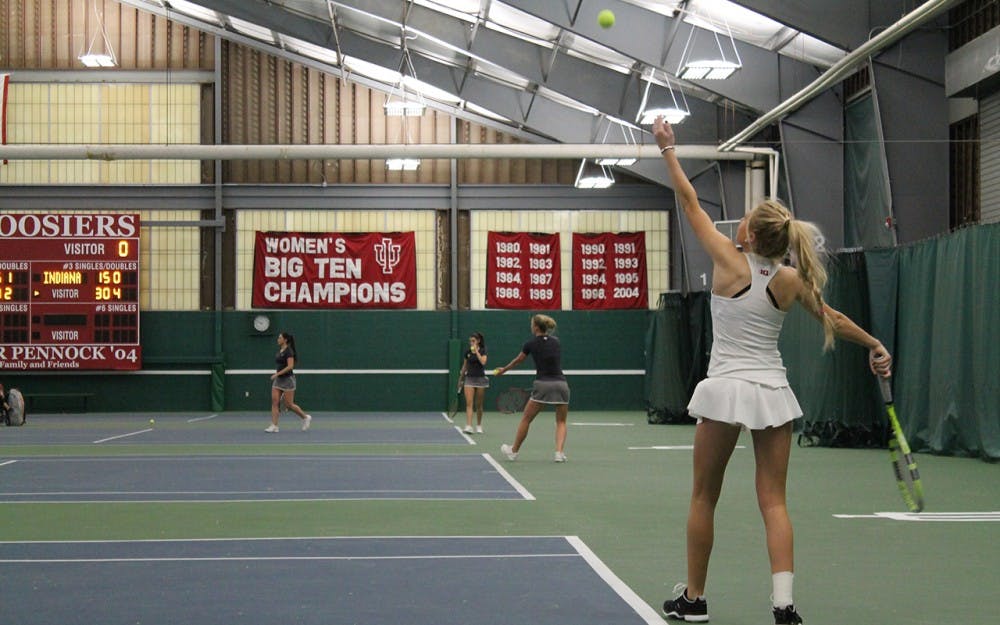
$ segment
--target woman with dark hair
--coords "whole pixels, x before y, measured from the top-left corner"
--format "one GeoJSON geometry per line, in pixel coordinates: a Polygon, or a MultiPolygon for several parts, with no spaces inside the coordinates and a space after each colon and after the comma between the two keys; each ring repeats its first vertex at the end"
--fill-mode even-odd
{"type": "Polygon", "coordinates": [[[302,431],[310,429],[312,417],[304,412],[294,401],[294,396],[296,388],[296,379],[294,373],[294,367],[296,363],[296,353],[294,336],[286,332],[280,332],[277,338],[277,342],[279,349],[275,359],[277,371],[269,377],[272,381],[271,400],[271,425],[264,430],[269,433],[275,433],[279,432],[278,422],[279,418],[279,405],[283,396],[286,407],[302,419],[302,431]]]}
{"type": "Polygon", "coordinates": [[[674,587],[679,596],[664,603],[663,611],[666,617],[691,622],[709,621],[704,595],[714,536],[714,512],[721,492],[725,470],[742,428],[749,429],[753,441],[757,500],[764,523],[772,580],[772,612],[776,625],[797,625],[803,622],[793,603],[793,531],[786,504],[786,484],[794,419],[803,414],[789,385],[777,341],[786,313],[798,303],[821,323],[825,336],[824,351],[832,347],[835,338],[845,339],[869,349],[869,368],[878,375],[890,376],[891,356],[881,343],[847,317],[825,303],[822,294],[827,275],[817,243],[819,231],[813,224],[796,219],[779,201],[766,200],[751,210],[739,223],[735,243],[719,231],[701,205],[675,154],[675,136],[671,126],[658,116],[652,128],[685,217],[713,264],[711,295],[713,341],[707,377],[698,384],[688,405],[689,414],[697,420],[693,458],[693,482],[687,526],[687,581],[674,587]],[[794,266],[785,266],[782,261],[790,253],[794,266]]]}
{"type": "Polygon", "coordinates": [[[469,338],[469,348],[465,353],[461,373],[464,378],[464,386],[463,390],[466,403],[466,413],[467,423],[463,431],[467,433],[482,433],[483,408],[486,390],[489,386],[489,381],[485,372],[485,367],[487,360],[487,351],[484,336],[478,332],[474,332],[469,338]],[[473,430],[473,413],[475,409],[477,420],[475,430],[473,430]]]}

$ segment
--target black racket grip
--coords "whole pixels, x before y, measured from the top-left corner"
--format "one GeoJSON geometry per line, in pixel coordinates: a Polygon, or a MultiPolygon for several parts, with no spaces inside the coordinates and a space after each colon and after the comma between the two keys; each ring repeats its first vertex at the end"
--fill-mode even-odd
{"type": "Polygon", "coordinates": [[[880,388],[884,403],[889,404],[893,403],[892,391],[890,378],[877,375],[880,388]]]}

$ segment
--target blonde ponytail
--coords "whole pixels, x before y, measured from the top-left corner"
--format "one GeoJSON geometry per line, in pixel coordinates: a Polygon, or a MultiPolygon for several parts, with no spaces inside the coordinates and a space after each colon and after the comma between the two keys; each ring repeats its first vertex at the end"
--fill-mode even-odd
{"type": "Polygon", "coordinates": [[[811,310],[821,319],[824,332],[823,352],[834,348],[835,328],[834,320],[823,312],[825,306],[822,293],[828,278],[823,256],[817,245],[820,235],[818,228],[812,223],[792,219],[789,224],[789,247],[800,278],[809,290],[811,310]]]}

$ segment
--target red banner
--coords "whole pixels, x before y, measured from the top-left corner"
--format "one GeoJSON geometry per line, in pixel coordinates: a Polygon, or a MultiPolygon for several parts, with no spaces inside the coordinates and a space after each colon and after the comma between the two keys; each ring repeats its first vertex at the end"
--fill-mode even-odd
{"type": "Polygon", "coordinates": [[[415,237],[413,232],[393,233],[359,233],[353,234],[321,233],[256,232],[252,305],[256,308],[369,308],[374,309],[397,308],[417,308],[415,237]]]}
{"type": "Polygon", "coordinates": [[[487,246],[487,278],[486,307],[491,308],[518,309],[559,309],[561,305],[560,252],[559,234],[515,233],[489,232],[487,246]]]}
{"type": "Polygon", "coordinates": [[[643,232],[631,233],[573,234],[573,308],[581,310],[648,308],[645,237],[643,232]]]}

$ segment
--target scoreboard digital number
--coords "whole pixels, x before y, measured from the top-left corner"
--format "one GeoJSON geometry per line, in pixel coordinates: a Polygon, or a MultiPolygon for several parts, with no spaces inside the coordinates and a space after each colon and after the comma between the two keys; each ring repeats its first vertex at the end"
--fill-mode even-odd
{"type": "Polygon", "coordinates": [[[139,250],[140,220],[138,214],[1,214],[0,219],[0,370],[136,370],[141,368],[141,346],[139,342],[139,250]]]}

